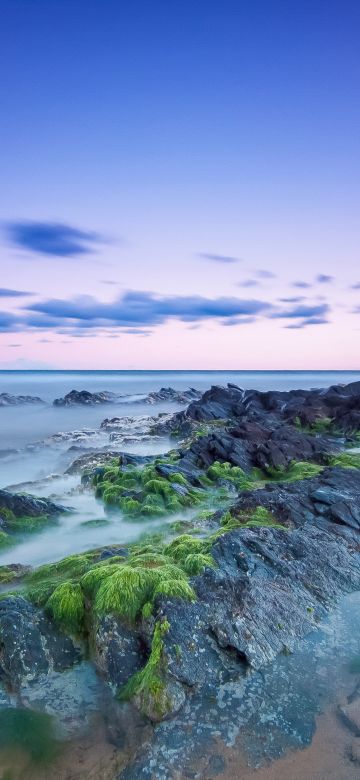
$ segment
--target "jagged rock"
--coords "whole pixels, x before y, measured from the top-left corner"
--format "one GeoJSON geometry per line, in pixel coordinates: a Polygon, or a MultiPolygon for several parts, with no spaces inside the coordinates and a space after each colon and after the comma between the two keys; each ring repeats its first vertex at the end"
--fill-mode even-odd
{"type": "Polygon", "coordinates": [[[146,403],[152,404],[164,401],[172,401],[181,404],[186,404],[201,397],[201,392],[193,388],[190,388],[182,391],[176,390],[173,388],[170,387],[166,388],[162,388],[158,391],[150,392],[146,398],[146,403]]]}
{"type": "Polygon", "coordinates": [[[95,662],[98,668],[110,683],[120,688],[127,683],[132,675],[143,667],[147,660],[148,652],[144,640],[139,633],[127,627],[114,616],[106,616],[100,620],[95,628],[93,642],[95,650],[95,662]]]}
{"type": "Polygon", "coordinates": [[[55,399],[53,402],[53,406],[58,406],[95,405],[113,403],[117,398],[116,394],[106,391],[102,391],[95,394],[85,390],[80,391],[72,390],[62,398],[55,399]]]}
{"type": "Polygon", "coordinates": [[[344,386],[334,386],[326,389],[279,391],[267,391],[245,390],[230,384],[226,387],[214,386],[204,393],[201,398],[190,403],[187,409],[174,415],[171,421],[166,421],[162,427],[164,432],[175,431],[185,435],[189,432],[189,424],[193,422],[207,422],[220,419],[258,423],[272,430],[281,424],[297,422],[304,427],[314,425],[319,419],[330,418],[338,431],[351,434],[360,428],[360,381],[344,386]]]}
{"type": "Polygon", "coordinates": [[[47,674],[50,670],[61,671],[71,666],[79,660],[80,654],[70,638],[61,633],[54,626],[44,615],[42,611],[38,610],[22,597],[10,596],[0,601],[0,677],[12,689],[16,691],[29,682],[35,680],[40,675],[47,674]]]}
{"type": "Polygon", "coordinates": [[[94,393],[84,390],[80,391],[72,390],[62,398],[55,399],[53,403],[56,406],[93,405],[115,403],[142,403],[153,404],[166,401],[170,401],[182,404],[186,404],[201,397],[201,393],[193,388],[182,391],[178,391],[172,388],[162,388],[158,391],[153,391],[146,395],[123,395],[107,391],[103,391],[94,393]]]}
{"type": "Polygon", "coordinates": [[[11,394],[5,393],[0,393],[0,406],[9,406],[32,405],[40,405],[45,403],[41,398],[32,396],[25,396],[21,395],[17,396],[11,394]]]}
{"type": "MultiPolygon", "coordinates": [[[[65,474],[73,474],[80,473],[84,471],[88,471],[92,473],[95,469],[100,468],[110,462],[115,460],[122,465],[142,465],[150,462],[154,459],[150,456],[146,456],[134,455],[117,451],[101,450],[96,450],[91,452],[88,452],[75,459],[65,472],[65,474]]],[[[84,474],[84,481],[91,481],[92,475],[88,477],[84,474]]]]}
{"type": "Polygon", "coordinates": [[[325,610],[342,594],[360,588],[360,556],[352,552],[344,540],[338,539],[335,544],[332,534],[306,523],[303,527],[289,532],[271,528],[246,528],[224,534],[214,545],[212,552],[218,567],[207,571],[192,581],[199,599],[192,605],[175,599],[159,600],[160,613],[170,624],[169,632],[163,637],[169,675],[189,686],[203,686],[207,680],[224,680],[230,675],[241,673],[245,664],[257,669],[270,661],[285,648],[292,649],[298,639],[313,629],[325,610]]]}

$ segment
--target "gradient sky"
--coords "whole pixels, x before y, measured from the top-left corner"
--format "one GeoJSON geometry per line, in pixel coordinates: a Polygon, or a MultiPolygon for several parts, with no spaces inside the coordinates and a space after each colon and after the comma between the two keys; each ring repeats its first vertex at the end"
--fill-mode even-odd
{"type": "Polygon", "coordinates": [[[356,0],[66,0],[0,0],[0,368],[80,368],[359,369],[360,289],[359,219],[360,191],[360,3],[356,0]]]}

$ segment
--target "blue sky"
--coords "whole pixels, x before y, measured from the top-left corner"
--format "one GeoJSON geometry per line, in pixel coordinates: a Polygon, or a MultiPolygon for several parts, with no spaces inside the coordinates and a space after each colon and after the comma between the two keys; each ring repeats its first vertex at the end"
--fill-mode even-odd
{"type": "Polygon", "coordinates": [[[1,0],[0,9],[1,190],[0,194],[2,289],[33,295],[0,294],[0,365],[48,365],[85,368],[197,368],[358,368],[356,345],[360,305],[359,236],[360,4],[350,1],[281,2],[277,0],[170,2],[115,2],[107,0],[1,0]]]}

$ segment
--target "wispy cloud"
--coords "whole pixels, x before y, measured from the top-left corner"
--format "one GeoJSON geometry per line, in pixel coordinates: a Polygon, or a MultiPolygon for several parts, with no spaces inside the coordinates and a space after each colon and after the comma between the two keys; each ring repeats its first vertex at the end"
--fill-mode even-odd
{"type": "Polygon", "coordinates": [[[0,298],[10,298],[25,297],[34,295],[34,293],[26,291],[23,291],[6,288],[0,288],[0,298]]]}
{"type": "Polygon", "coordinates": [[[270,313],[270,318],[299,319],[305,319],[322,317],[330,312],[330,308],[328,304],[321,304],[317,305],[303,304],[295,307],[270,313]]]}
{"type": "Polygon", "coordinates": [[[197,322],[208,319],[222,321],[234,317],[239,318],[259,315],[269,311],[272,305],[264,301],[222,297],[213,299],[197,296],[157,296],[150,292],[130,291],[111,303],[101,302],[88,295],[74,300],[52,299],[35,303],[26,307],[29,313],[26,318],[28,325],[32,327],[49,327],[57,329],[64,326],[89,329],[93,328],[112,327],[144,329],[144,326],[160,325],[173,318],[185,322],[197,322]]]}
{"type": "Polygon", "coordinates": [[[266,279],[274,279],[276,278],[276,274],[271,271],[264,269],[258,269],[256,272],[256,273],[259,278],[266,279]]]}
{"type": "Polygon", "coordinates": [[[307,289],[311,288],[312,285],[309,283],[301,280],[297,280],[292,283],[292,286],[298,288],[303,289],[307,289]]]}
{"type": "Polygon", "coordinates": [[[259,281],[255,279],[247,279],[243,281],[240,281],[237,283],[238,285],[239,286],[247,288],[259,286],[259,281]]]}
{"type": "Polygon", "coordinates": [[[318,274],[316,278],[316,281],[321,284],[328,283],[334,281],[334,277],[330,275],[324,274],[318,274]]]}
{"type": "Polygon", "coordinates": [[[241,258],[239,258],[232,256],[226,255],[207,252],[201,252],[196,255],[202,259],[211,261],[224,264],[232,264],[236,263],[241,262],[241,258]]]}
{"type": "Polygon", "coordinates": [[[66,258],[75,257],[92,252],[97,245],[106,240],[97,233],[76,228],[67,224],[52,222],[19,221],[7,223],[6,228],[9,239],[14,245],[31,252],[66,258]]]}
{"type": "Polygon", "coordinates": [[[304,296],[296,296],[294,297],[290,297],[280,298],[279,301],[283,303],[298,303],[304,300],[305,300],[304,296]]]}

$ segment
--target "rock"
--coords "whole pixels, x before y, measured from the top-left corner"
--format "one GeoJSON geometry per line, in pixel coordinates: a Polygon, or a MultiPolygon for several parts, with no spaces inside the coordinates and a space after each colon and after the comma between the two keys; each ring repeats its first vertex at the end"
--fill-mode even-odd
{"type": "Polygon", "coordinates": [[[12,690],[16,691],[25,685],[52,670],[61,671],[71,666],[79,660],[80,654],[71,639],[60,632],[54,626],[43,614],[22,597],[10,596],[0,601],[0,676],[12,690]]]}
{"type": "Polygon", "coordinates": [[[166,388],[162,388],[158,391],[150,392],[146,398],[145,401],[150,404],[166,401],[170,401],[182,404],[187,404],[192,401],[197,400],[201,397],[201,392],[193,388],[181,391],[176,390],[170,387],[166,388]]]}
{"type": "Polygon", "coordinates": [[[139,632],[130,629],[114,616],[106,616],[100,620],[96,627],[93,640],[95,651],[94,659],[98,668],[110,683],[119,688],[126,684],[133,674],[141,669],[146,662],[148,654],[145,643],[139,632]]]}
{"type": "Polygon", "coordinates": [[[350,703],[344,706],[340,707],[340,711],[346,723],[353,733],[358,737],[360,737],[360,697],[350,703]]]}
{"type": "MultiPolygon", "coordinates": [[[[9,510],[17,517],[34,517],[47,515],[52,517],[65,512],[70,512],[69,508],[64,507],[53,502],[45,498],[37,498],[29,494],[21,494],[11,493],[5,490],[0,490],[0,519],[2,515],[2,510],[9,510]]],[[[5,523],[6,525],[6,513],[4,513],[5,523]]]]}
{"type": "Polygon", "coordinates": [[[41,398],[32,396],[25,396],[21,395],[17,396],[6,393],[0,393],[0,406],[7,406],[34,405],[41,405],[45,403],[41,398]]]}
{"type": "Polygon", "coordinates": [[[160,696],[158,692],[155,697],[150,690],[142,691],[134,696],[133,702],[138,708],[141,713],[154,723],[160,722],[165,719],[173,716],[179,711],[185,702],[185,691],[181,684],[170,678],[164,681],[164,686],[160,696]]]}
{"type": "Polygon", "coordinates": [[[56,406],[96,405],[114,403],[142,403],[153,404],[166,401],[175,402],[181,404],[186,404],[195,399],[200,399],[201,393],[193,388],[182,391],[178,391],[172,388],[162,388],[158,391],[153,391],[146,395],[122,395],[107,391],[103,391],[94,393],[84,390],[80,391],[72,390],[62,398],[55,399],[53,403],[56,406]]]}
{"type": "Polygon", "coordinates": [[[351,760],[356,763],[360,764],[360,738],[355,738],[357,739],[354,739],[351,745],[350,754],[351,760]]]}
{"type": "Polygon", "coordinates": [[[92,474],[97,468],[101,468],[110,462],[116,460],[122,465],[142,465],[151,462],[154,458],[150,456],[133,455],[129,453],[124,453],[120,451],[108,450],[95,450],[82,455],[74,460],[70,466],[66,469],[65,474],[75,474],[85,471],[90,472],[86,475],[82,479],[91,483],[92,474]]]}
{"type": "Polygon", "coordinates": [[[65,407],[80,405],[94,405],[114,403],[117,397],[115,394],[107,391],[102,391],[95,394],[85,390],[80,391],[72,390],[62,398],[55,399],[53,402],[53,406],[67,406],[65,407]]]}
{"type": "Polygon", "coordinates": [[[244,390],[230,383],[227,387],[213,386],[198,399],[191,402],[187,409],[174,415],[172,419],[164,424],[164,431],[178,431],[180,435],[189,433],[189,422],[209,422],[221,419],[236,422],[257,423],[273,430],[281,424],[299,424],[303,427],[311,426],[324,419],[331,419],[335,429],[351,435],[355,431],[360,429],[360,382],[343,386],[336,386],[326,389],[279,391],[262,392],[253,390],[244,390]]]}

